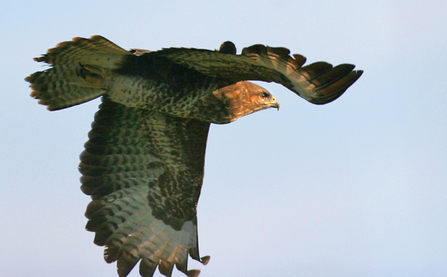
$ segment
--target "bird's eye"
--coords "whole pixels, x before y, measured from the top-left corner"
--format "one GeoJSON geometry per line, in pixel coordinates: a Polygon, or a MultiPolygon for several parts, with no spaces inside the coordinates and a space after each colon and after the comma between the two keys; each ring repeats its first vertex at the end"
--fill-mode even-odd
{"type": "Polygon", "coordinates": [[[262,95],[262,97],[266,98],[270,96],[269,95],[267,92],[263,92],[262,95]]]}

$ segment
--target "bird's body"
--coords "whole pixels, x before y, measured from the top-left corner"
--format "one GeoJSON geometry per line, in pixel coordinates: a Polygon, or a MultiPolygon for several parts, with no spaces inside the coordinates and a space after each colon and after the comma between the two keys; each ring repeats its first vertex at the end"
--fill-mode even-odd
{"type": "Polygon", "coordinates": [[[86,210],[87,230],[96,232],[95,243],[106,246],[105,257],[107,262],[117,261],[119,276],[126,276],[140,259],[140,275],[152,276],[157,266],[163,275],[170,276],[174,265],[188,276],[198,276],[198,270],[187,270],[187,255],[206,264],[209,257],[200,258],[198,249],[196,208],[203,180],[205,149],[210,123],[229,123],[254,112],[272,107],[279,108],[279,102],[267,90],[246,80],[260,80],[280,83],[312,103],[323,104],[334,100],[359,78],[362,72],[353,70],[354,66],[346,64],[334,67],[327,63],[321,62],[302,67],[306,59],[299,55],[290,56],[286,48],[273,48],[257,45],[244,49],[242,55],[236,55],[234,44],[225,42],[218,51],[196,49],[172,48],[157,51],[135,50],[127,51],[100,36],[94,36],[89,39],[77,38],[69,42],[62,43],[37,60],[52,64],[50,69],[30,75],[26,80],[30,82],[33,90],[32,96],[38,99],[52,111],[77,105],[101,96],[102,103],[93,123],[80,163],[82,191],[93,198],[86,210]]]}

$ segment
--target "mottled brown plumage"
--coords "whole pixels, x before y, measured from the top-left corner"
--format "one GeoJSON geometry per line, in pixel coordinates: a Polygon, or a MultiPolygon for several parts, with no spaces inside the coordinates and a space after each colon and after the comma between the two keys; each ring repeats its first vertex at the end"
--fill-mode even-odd
{"type": "Polygon", "coordinates": [[[290,56],[287,48],[275,48],[256,45],[243,49],[242,54],[236,56],[236,48],[232,42],[224,42],[218,51],[180,48],[171,48],[153,52],[139,49],[127,51],[100,36],[94,36],[90,39],[76,38],[72,41],[60,43],[35,61],[49,63],[52,67],[45,71],[35,73],[26,78],[33,91],[31,95],[52,110],[67,108],[102,96],[102,103],[93,123],[80,163],[82,191],[93,198],[86,210],[87,230],[95,232],[95,243],[105,247],[105,259],[108,263],[117,261],[118,276],[126,276],[140,259],[140,276],[152,276],[157,267],[163,276],[171,276],[174,265],[188,276],[198,276],[199,270],[187,270],[188,255],[206,265],[210,257],[200,257],[198,248],[196,208],[203,180],[205,148],[210,123],[229,123],[254,112],[272,107],[280,108],[277,99],[263,88],[245,80],[258,80],[282,84],[303,98],[315,104],[325,104],[337,98],[362,75],[362,71],[353,71],[354,65],[344,64],[334,67],[324,61],[304,66],[306,59],[300,55],[290,56]]]}

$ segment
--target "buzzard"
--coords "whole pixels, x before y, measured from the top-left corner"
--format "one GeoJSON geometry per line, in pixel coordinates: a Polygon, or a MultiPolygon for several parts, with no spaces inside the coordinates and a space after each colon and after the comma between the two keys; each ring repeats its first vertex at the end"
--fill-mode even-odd
{"type": "Polygon", "coordinates": [[[196,208],[204,176],[204,158],[208,131],[211,123],[223,124],[232,122],[243,116],[272,107],[279,108],[279,101],[265,89],[246,80],[256,80],[279,83],[311,103],[324,104],[335,100],[362,75],[362,71],[355,71],[352,64],[342,64],[334,67],[325,61],[303,66],[307,58],[301,55],[290,56],[289,49],[254,45],[243,49],[240,55],[232,42],[224,42],[218,50],[171,48],[154,51],[135,49],[127,51],[101,36],[94,36],[89,39],[79,38],[60,43],[35,61],[50,64],[50,69],[34,73],[25,79],[31,83],[32,96],[51,111],[67,108],[100,97],[102,102],[95,116],[85,149],[80,156],[81,190],[92,198],[86,210],[87,230],[95,232],[94,244],[105,247],[104,259],[109,263],[117,261],[118,275],[126,277],[139,260],[140,276],[152,277],[157,266],[162,275],[171,276],[174,266],[188,276],[198,276],[200,270],[187,270],[188,255],[206,265],[210,256],[199,257],[196,208]]]}

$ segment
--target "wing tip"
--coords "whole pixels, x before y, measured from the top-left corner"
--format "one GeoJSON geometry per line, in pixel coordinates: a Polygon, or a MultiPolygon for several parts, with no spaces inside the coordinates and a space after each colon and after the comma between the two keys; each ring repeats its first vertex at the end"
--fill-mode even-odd
{"type": "Polygon", "coordinates": [[[186,272],[186,275],[189,277],[197,277],[199,276],[201,271],[197,269],[192,269],[194,270],[190,270],[186,272]]]}
{"type": "Polygon", "coordinates": [[[321,105],[329,103],[335,100],[345,93],[345,91],[359,79],[362,75],[364,71],[362,70],[353,70],[335,82],[328,86],[322,89],[317,91],[318,94],[322,95],[322,97],[317,97],[309,99],[305,99],[314,104],[321,105]]]}
{"type": "Polygon", "coordinates": [[[204,265],[207,265],[208,264],[210,260],[210,256],[208,254],[207,256],[201,257],[201,258],[200,262],[204,265]]]}

